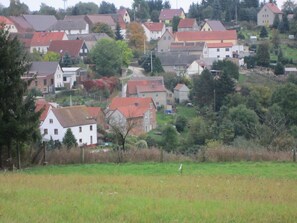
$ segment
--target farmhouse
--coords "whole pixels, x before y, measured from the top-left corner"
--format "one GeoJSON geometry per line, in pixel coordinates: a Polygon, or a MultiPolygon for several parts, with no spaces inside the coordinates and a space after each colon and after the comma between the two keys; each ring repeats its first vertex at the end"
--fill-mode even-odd
{"type": "Polygon", "coordinates": [[[258,13],[257,16],[257,25],[260,26],[269,26],[273,25],[274,20],[276,16],[278,16],[280,21],[282,18],[282,13],[280,9],[273,3],[266,3],[261,9],[258,13]]]}

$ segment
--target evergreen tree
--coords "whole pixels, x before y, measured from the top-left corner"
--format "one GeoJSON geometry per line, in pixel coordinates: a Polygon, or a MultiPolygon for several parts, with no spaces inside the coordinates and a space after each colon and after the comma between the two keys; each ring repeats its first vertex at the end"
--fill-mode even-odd
{"type": "Polygon", "coordinates": [[[166,126],[162,133],[162,139],[164,150],[167,150],[165,151],[169,152],[177,150],[178,142],[178,135],[176,130],[173,126],[169,125],[167,126],[166,126]]]}
{"type": "Polygon", "coordinates": [[[73,63],[71,58],[69,54],[67,53],[66,52],[62,58],[61,65],[63,67],[71,67],[71,66],[73,63]]]}
{"type": "Polygon", "coordinates": [[[280,21],[279,17],[277,14],[274,18],[274,19],[273,23],[272,28],[277,29],[279,27],[280,21]]]}
{"type": "Polygon", "coordinates": [[[222,8],[221,4],[219,0],[214,0],[213,7],[213,13],[212,18],[216,20],[221,20],[222,14],[222,8]]]}
{"type": "Polygon", "coordinates": [[[116,8],[114,4],[113,3],[109,3],[105,1],[102,1],[99,7],[98,13],[101,14],[112,14],[116,13],[116,8]]]}
{"type": "Polygon", "coordinates": [[[173,32],[177,32],[178,30],[178,26],[181,19],[180,17],[176,16],[174,16],[172,22],[172,28],[173,32]]]}
{"type": "Polygon", "coordinates": [[[68,128],[66,132],[62,142],[63,142],[63,143],[67,148],[68,149],[72,148],[76,146],[77,146],[77,141],[70,128],[68,128]]]}
{"type": "Polygon", "coordinates": [[[277,62],[277,63],[274,70],[275,75],[283,75],[285,71],[283,64],[279,62],[277,62]]]}
{"type": "Polygon", "coordinates": [[[259,34],[260,38],[264,38],[268,37],[268,33],[266,27],[264,26],[263,25],[260,32],[260,36],[259,34]]]}
{"type": "Polygon", "coordinates": [[[115,40],[123,40],[124,39],[121,33],[121,28],[118,22],[116,25],[115,40]]]}
{"type": "Polygon", "coordinates": [[[267,43],[261,43],[263,44],[259,44],[257,49],[256,56],[257,60],[257,64],[260,66],[268,67],[270,62],[270,61],[269,44],[267,43]]]}

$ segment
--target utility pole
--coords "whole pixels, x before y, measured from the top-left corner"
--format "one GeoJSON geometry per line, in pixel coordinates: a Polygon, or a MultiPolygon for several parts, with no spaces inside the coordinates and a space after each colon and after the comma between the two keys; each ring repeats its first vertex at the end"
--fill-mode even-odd
{"type": "Polygon", "coordinates": [[[153,71],[153,65],[152,54],[152,50],[151,53],[151,59],[150,57],[151,61],[151,74],[153,71]]]}

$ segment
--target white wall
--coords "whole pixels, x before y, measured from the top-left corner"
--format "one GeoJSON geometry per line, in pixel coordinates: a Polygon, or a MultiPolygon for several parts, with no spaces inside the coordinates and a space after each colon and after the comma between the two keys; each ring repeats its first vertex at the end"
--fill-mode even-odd
{"type": "Polygon", "coordinates": [[[63,76],[63,72],[60,66],[58,64],[58,67],[55,73],[54,82],[55,88],[60,87],[64,87],[63,76]]]}
{"type": "Polygon", "coordinates": [[[216,58],[220,60],[224,59],[224,58],[228,57],[232,58],[232,47],[228,47],[230,48],[208,48],[208,57],[211,58],[216,58]],[[229,51],[226,50],[229,49],[229,51]]]}

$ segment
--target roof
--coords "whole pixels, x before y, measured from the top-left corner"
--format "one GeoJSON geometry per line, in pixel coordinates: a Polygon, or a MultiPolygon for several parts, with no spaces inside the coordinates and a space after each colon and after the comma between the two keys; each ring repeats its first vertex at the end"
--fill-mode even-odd
{"type": "Polygon", "coordinates": [[[81,69],[80,67],[62,67],[63,71],[66,72],[75,72],[81,69]]]}
{"type": "Polygon", "coordinates": [[[130,97],[124,98],[116,97],[114,98],[113,98],[110,105],[109,104],[109,109],[111,110],[115,110],[121,107],[133,106],[137,105],[139,107],[150,108],[152,102],[154,105],[152,98],[148,97],[144,98],[140,98],[130,97]]]}
{"type": "Polygon", "coordinates": [[[51,15],[23,15],[23,16],[28,23],[33,27],[35,31],[44,31],[48,30],[48,28],[57,22],[57,20],[55,16],[51,15]]]}
{"type": "Polygon", "coordinates": [[[152,85],[140,86],[136,86],[137,92],[138,93],[142,93],[157,92],[166,92],[166,89],[164,85],[158,85],[150,84],[152,85]]]}
{"type": "Polygon", "coordinates": [[[181,19],[178,25],[178,28],[192,28],[196,21],[196,19],[188,18],[184,18],[186,19],[181,19]]]}
{"type": "Polygon", "coordinates": [[[80,20],[84,19],[85,21],[85,15],[66,15],[64,18],[64,20],[80,20]]]}
{"type": "Polygon", "coordinates": [[[84,41],[82,40],[55,40],[57,41],[52,41],[49,46],[48,51],[50,51],[58,53],[62,55],[64,55],[67,53],[72,57],[78,57],[80,53],[81,48],[83,47],[84,41]]]}
{"type": "Polygon", "coordinates": [[[164,53],[159,53],[158,56],[161,62],[162,66],[186,66],[192,64],[192,62],[200,58],[200,56],[198,55],[190,55],[186,52],[166,52],[164,53]]]}
{"type": "MultiPolygon", "coordinates": [[[[136,78],[130,79],[127,83],[127,94],[132,95],[134,95],[138,93],[140,89],[139,87],[151,86],[155,86],[156,90],[157,90],[156,86],[163,86],[164,84],[163,77],[148,77],[144,78],[136,78]]],[[[146,91],[143,87],[144,92],[146,91]]],[[[150,92],[152,92],[151,90],[150,92]]]]}
{"type": "Polygon", "coordinates": [[[226,29],[222,23],[220,21],[216,20],[206,20],[204,24],[207,23],[210,27],[212,30],[213,31],[225,31],[226,29]]]}
{"type": "Polygon", "coordinates": [[[203,51],[205,44],[205,42],[172,42],[170,46],[170,50],[171,52],[182,51],[203,51]]]}
{"type": "Polygon", "coordinates": [[[173,89],[176,90],[180,90],[184,87],[189,88],[184,84],[177,84],[175,88],[173,89]]]}
{"type": "Polygon", "coordinates": [[[87,107],[87,110],[90,115],[91,116],[95,118],[98,117],[99,114],[103,112],[102,111],[100,107],[87,107]]]}
{"type": "Polygon", "coordinates": [[[35,32],[32,39],[31,44],[31,46],[49,46],[52,41],[58,40],[62,40],[64,38],[65,34],[64,32],[35,32]]]}
{"type": "Polygon", "coordinates": [[[86,15],[86,17],[87,21],[88,21],[93,25],[95,25],[97,23],[104,23],[110,26],[115,26],[116,24],[114,20],[111,15],[105,14],[104,15],[102,14],[98,15],[100,14],[96,14],[94,15],[86,15]]]}
{"type": "Polygon", "coordinates": [[[125,8],[120,8],[117,12],[117,14],[122,15],[120,16],[124,17],[127,11],[125,8]]]}
{"type": "Polygon", "coordinates": [[[152,32],[158,32],[163,30],[165,26],[163,23],[161,23],[147,22],[143,24],[146,28],[152,32]]]}
{"type": "Polygon", "coordinates": [[[268,7],[273,13],[278,14],[282,14],[282,11],[277,7],[278,6],[273,3],[266,3],[264,6],[268,7]]]}
{"type": "Polygon", "coordinates": [[[34,30],[32,26],[21,16],[10,16],[9,19],[13,22],[16,27],[19,33],[20,32],[34,32],[34,30]]]}
{"type": "Polygon", "coordinates": [[[43,99],[40,99],[36,101],[35,106],[35,112],[38,112],[42,110],[40,109],[44,109],[41,114],[39,118],[40,121],[44,121],[47,116],[49,110],[51,106],[50,103],[49,103],[43,99]]]}
{"type": "Polygon", "coordinates": [[[234,45],[231,43],[208,43],[207,46],[209,48],[222,48],[231,47],[234,45]]]}
{"type": "Polygon", "coordinates": [[[112,17],[115,23],[118,23],[121,29],[126,29],[126,24],[122,16],[118,14],[110,14],[112,17]]]}
{"type": "Polygon", "coordinates": [[[86,41],[95,41],[95,42],[103,38],[107,38],[111,39],[107,34],[103,33],[91,33],[89,34],[71,34],[67,35],[68,39],[71,40],[75,40],[80,39],[86,41]]]}
{"type": "Polygon", "coordinates": [[[54,25],[50,26],[48,30],[59,30],[57,31],[64,30],[81,30],[86,29],[86,25],[87,25],[86,21],[83,19],[79,19],[75,20],[58,20],[54,25]]]}
{"type": "Polygon", "coordinates": [[[209,40],[237,40],[237,35],[236,30],[227,30],[225,31],[211,31],[207,32],[195,31],[191,31],[177,32],[175,33],[175,37],[176,41],[201,41],[201,42],[209,40]]]}
{"type": "Polygon", "coordinates": [[[183,12],[183,10],[181,9],[162,9],[160,13],[159,20],[163,21],[166,20],[172,20],[174,16],[181,16],[183,12]]]}
{"type": "Polygon", "coordinates": [[[90,115],[86,106],[73,106],[71,107],[57,108],[53,108],[52,111],[58,120],[62,127],[67,128],[77,126],[87,125],[96,124],[96,120],[90,115]]]}
{"type": "Polygon", "coordinates": [[[140,107],[137,105],[131,105],[124,107],[120,107],[115,110],[117,110],[121,113],[122,113],[125,118],[136,118],[143,117],[145,112],[149,109],[146,107],[140,107]]]}
{"type": "Polygon", "coordinates": [[[0,16],[0,24],[3,23],[7,25],[12,25],[13,23],[11,20],[6,17],[2,16],[0,16]]]}
{"type": "Polygon", "coordinates": [[[47,75],[54,74],[56,71],[59,64],[58,62],[45,62],[35,61],[37,62],[32,62],[32,63],[29,70],[30,73],[37,73],[37,75],[47,75]]]}

